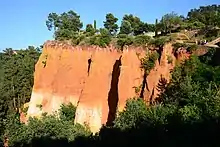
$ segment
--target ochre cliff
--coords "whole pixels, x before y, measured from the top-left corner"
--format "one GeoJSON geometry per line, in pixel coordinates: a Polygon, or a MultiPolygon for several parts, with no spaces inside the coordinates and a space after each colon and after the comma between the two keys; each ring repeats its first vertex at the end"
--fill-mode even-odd
{"type": "Polygon", "coordinates": [[[87,47],[78,46],[74,47],[70,45],[55,41],[49,41],[44,44],[44,47],[42,53],[35,67],[34,84],[28,111],[26,116],[36,116],[38,117],[44,112],[51,114],[59,109],[61,104],[70,102],[77,106],[75,121],[74,123],[87,124],[93,132],[97,132],[103,123],[110,124],[114,119],[117,110],[122,111],[128,98],[137,97],[140,95],[135,91],[135,87],[145,84],[144,92],[143,95],[146,102],[152,102],[160,92],[159,84],[169,82],[170,78],[170,71],[175,67],[176,59],[180,60],[185,57],[186,53],[180,53],[175,57],[173,52],[172,45],[170,44],[165,45],[162,51],[160,60],[156,61],[156,66],[145,78],[143,72],[140,68],[140,60],[138,55],[144,55],[145,53],[144,49],[140,48],[129,47],[122,52],[117,51],[115,48],[109,47],[105,49],[93,46],[87,47]],[[172,62],[168,62],[168,58],[172,58],[172,62]]]}
{"type": "Polygon", "coordinates": [[[166,86],[170,81],[171,77],[171,73],[174,68],[176,64],[180,63],[184,60],[188,58],[190,55],[184,48],[180,49],[175,53],[173,51],[173,47],[171,43],[167,44],[162,48],[161,54],[159,60],[156,61],[155,66],[150,72],[148,76],[147,74],[146,81],[146,87],[144,91],[144,97],[145,101],[149,104],[152,104],[157,96],[163,91],[166,86]]]}

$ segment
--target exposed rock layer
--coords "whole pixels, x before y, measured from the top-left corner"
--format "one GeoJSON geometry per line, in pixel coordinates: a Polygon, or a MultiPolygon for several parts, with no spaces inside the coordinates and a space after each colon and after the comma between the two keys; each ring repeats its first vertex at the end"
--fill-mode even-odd
{"type": "MultiPolygon", "coordinates": [[[[59,109],[61,104],[70,102],[77,106],[75,122],[82,124],[87,123],[93,132],[98,131],[102,124],[111,123],[114,119],[117,108],[121,111],[124,107],[127,99],[132,97],[139,96],[137,92],[135,92],[135,87],[139,87],[145,80],[144,98],[146,102],[150,102],[154,100],[161,90],[157,88],[162,79],[165,82],[169,82],[170,78],[170,72],[174,67],[176,58],[172,52],[172,45],[168,44],[164,46],[161,56],[160,61],[156,61],[156,66],[147,77],[143,79],[143,72],[140,68],[140,61],[137,55],[144,55],[145,53],[144,49],[130,47],[123,51],[122,53],[111,47],[103,49],[95,46],[87,47],[73,47],[69,45],[54,41],[47,41],[44,46],[43,51],[35,67],[34,85],[27,115],[27,117],[32,116],[40,116],[42,112],[46,112],[50,114],[59,109]],[[172,58],[172,63],[168,63],[168,58],[172,58]]],[[[182,58],[181,53],[178,58],[182,58]]]]}

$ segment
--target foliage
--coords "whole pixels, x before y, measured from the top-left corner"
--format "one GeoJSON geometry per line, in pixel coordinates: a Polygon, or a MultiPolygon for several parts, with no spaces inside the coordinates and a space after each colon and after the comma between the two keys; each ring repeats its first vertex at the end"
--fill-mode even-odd
{"type": "MultiPolygon", "coordinates": [[[[6,52],[2,54],[1,62],[3,63],[0,70],[1,70],[2,76],[0,79],[0,90],[1,94],[0,99],[0,118],[2,123],[6,118],[8,114],[14,111],[17,111],[22,105],[30,100],[31,92],[33,85],[33,76],[35,64],[37,61],[40,54],[40,50],[41,49],[30,46],[25,50],[19,50],[18,49],[17,54],[13,54],[11,49],[4,50],[6,51],[6,52]]],[[[2,129],[3,127],[4,126],[0,126],[2,129]]]]}
{"type": "Polygon", "coordinates": [[[202,22],[198,21],[186,21],[182,23],[181,27],[182,29],[193,30],[201,29],[205,28],[205,26],[202,22]]]}
{"type": "Polygon", "coordinates": [[[170,41],[170,38],[165,36],[157,38],[151,40],[149,43],[149,44],[159,48],[162,48],[166,43],[170,41]]]}
{"type": "Polygon", "coordinates": [[[127,34],[127,35],[132,33],[132,27],[130,22],[126,20],[123,20],[120,27],[120,31],[119,34],[127,34]]]}
{"type": "MultiPolygon", "coordinates": [[[[128,14],[124,15],[121,22],[120,31],[118,32],[119,27],[117,23],[118,19],[111,13],[106,14],[106,20],[102,23],[104,23],[104,28],[108,30],[110,37],[114,37],[118,34],[126,34],[130,36],[137,36],[142,35],[149,32],[155,32],[155,35],[158,37],[159,32],[161,32],[160,36],[166,37],[164,36],[173,32],[178,32],[183,30],[194,31],[199,31],[198,35],[209,41],[212,40],[220,35],[220,33],[216,33],[219,31],[207,32],[210,28],[213,29],[218,29],[219,25],[220,11],[220,5],[209,5],[207,6],[202,6],[197,9],[193,9],[188,13],[187,18],[174,12],[168,13],[163,16],[159,22],[156,18],[156,24],[151,24],[143,21],[138,17],[132,14],[128,14]]],[[[98,45],[102,47],[107,46],[109,41],[109,37],[104,37],[96,34],[103,34],[99,31],[104,29],[102,28],[97,29],[96,22],[95,20],[93,25],[87,23],[85,30],[79,30],[84,26],[80,20],[80,16],[75,12],[73,10],[59,14],[53,13],[49,13],[46,23],[49,31],[54,30],[54,36],[56,40],[60,40],[69,41],[74,45],[88,44],[98,45]]],[[[123,44],[125,41],[120,38],[119,40],[119,44],[123,44]]],[[[137,37],[138,41],[141,38],[137,37]]]]}
{"type": "Polygon", "coordinates": [[[125,109],[127,111],[120,112],[118,117],[116,118],[115,123],[115,127],[118,127],[122,129],[126,129],[131,128],[137,126],[144,120],[146,113],[147,109],[146,105],[142,99],[137,99],[137,101],[135,98],[128,100],[126,104],[125,109]]]}
{"type": "Polygon", "coordinates": [[[125,35],[127,34],[120,34],[116,37],[118,37],[117,44],[121,49],[122,50],[124,49],[122,48],[126,45],[130,45],[133,44],[133,38],[130,36],[125,35]]]}
{"type": "Polygon", "coordinates": [[[97,35],[94,39],[93,37],[94,41],[95,42],[91,42],[95,45],[97,45],[101,47],[105,47],[109,45],[111,41],[111,36],[110,38],[109,33],[107,29],[105,29],[101,28],[100,31],[100,35],[97,35]]]}
{"type": "Polygon", "coordinates": [[[79,44],[94,45],[96,45],[102,47],[107,47],[110,43],[112,39],[110,35],[108,30],[104,28],[102,28],[98,31],[100,31],[100,34],[96,34],[92,36],[84,38],[79,44]]]}
{"type": "Polygon", "coordinates": [[[152,37],[150,37],[146,35],[137,35],[134,39],[134,45],[137,46],[146,46],[148,42],[149,44],[151,38],[152,37]]]}
{"type": "Polygon", "coordinates": [[[161,31],[163,31],[166,35],[169,31],[170,34],[173,29],[177,29],[181,25],[182,21],[181,17],[176,14],[177,13],[172,12],[171,13],[164,15],[161,20],[160,23],[159,27],[161,31]]]}
{"type": "Polygon", "coordinates": [[[202,23],[206,25],[207,26],[219,26],[220,28],[220,5],[209,5],[205,6],[201,6],[197,9],[191,9],[189,13],[188,11],[188,15],[187,15],[189,20],[194,22],[195,21],[201,22],[202,23]]]}
{"type": "Polygon", "coordinates": [[[156,25],[155,24],[151,24],[145,23],[144,28],[145,30],[144,31],[145,33],[150,32],[155,32],[156,28],[156,25]]]}
{"type": "Polygon", "coordinates": [[[151,53],[147,53],[145,57],[141,58],[141,68],[144,69],[144,72],[145,70],[148,75],[149,73],[155,66],[155,63],[157,59],[158,61],[159,55],[157,52],[153,52],[151,53]]]}
{"type": "Polygon", "coordinates": [[[73,122],[75,118],[76,107],[71,103],[70,103],[66,105],[64,104],[62,104],[60,110],[59,114],[60,116],[59,117],[63,120],[68,121],[72,121],[73,122]]]}
{"type": "Polygon", "coordinates": [[[124,15],[123,20],[124,21],[126,21],[130,23],[131,24],[132,32],[134,35],[138,35],[143,33],[144,31],[144,22],[141,21],[140,18],[136,17],[138,16],[134,16],[131,14],[127,15],[124,15]]]}
{"type": "Polygon", "coordinates": [[[184,65],[176,68],[173,73],[172,81],[168,86],[165,92],[161,95],[159,99],[163,101],[164,104],[168,103],[169,104],[171,103],[179,106],[182,107],[186,105],[196,105],[200,107],[201,107],[201,103],[205,104],[205,103],[213,101],[216,101],[216,104],[218,104],[216,98],[218,98],[218,87],[217,89],[219,82],[215,79],[219,79],[217,73],[219,73],[219,68],[213,68],[212,66],[205,64],[200,61],[198,57],[193,56],[189,60],[184,63],[184,65]]]}
{"type": "Polygon", "coordinates": [[[9,139],[9,145],[12,146],[26,146],[31,144],[38,140],[42,139],[43,140],[47,138],[49,138],[55,140],[62,139],[66,139],[69,141],[74,141],[76,137],[82,136],[86,136],[90,135],[90,131],[82,126],[78,124],[74,125],[73,122],[69,121],[65,121],[60,119],[56,116],[50,115],[42,116],[42,118],[40,119],[34,118],[30,118],[27,126],[18,122],[17,123],[13,122],[12,123],[8,123],[7,128],[7,134],[6,134],[9,139]]]}
{"type": "Polygon", "coordinates": [[[50,13],[48,16],[48,20],[46,22],[47,27],[50,32],[53,29],[55,32],[55,39],[59,39],[58,40],[62,39],[67,40],[71,39],[73,35],[79,32],[79,31],[83,26],[82,22],[80,20],[80,16],[75,12],[71,10],[70,11],[62,13],[63,14],[50,13]]]}
{"type": "Polygon", "coordinates": [[[86,27],[86,32],[88,36],[93,36],[94,35],[96,31],[94,27],[93,28],[92,24],[87,24],[86,27]]]}
{"type": "Polygon", "coordinates": [[[111,35],[115,35],[118,29],[118,25],[116,23],[118,20],[118,18],[114,17],[115,16],[111,13],[108,13],[106,16],[106,21],[104,21],[104,27],[108,30],[111,35]]]}

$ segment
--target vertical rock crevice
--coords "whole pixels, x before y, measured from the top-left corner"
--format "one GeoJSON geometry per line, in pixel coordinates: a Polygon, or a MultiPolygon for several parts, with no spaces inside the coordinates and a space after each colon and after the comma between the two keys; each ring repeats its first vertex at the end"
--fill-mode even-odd
{"type": "Polygon", "coordinates": [[[88,60],[88,71],[87,69],[88,77],[90,72],[92,60],[90,57],[88,60]]]}
{"type": "Polygon", "coordinates": [[[147,74],[145,70],[144,72],[143,79],[141,87],[140,98],[144,99],[144,98],[145,86],[148,91],[149,91],[147,83],[147,74]]]}
{"type": "Polygon", "coordinates": [[[111,82],[111,86],[110,90],[108,94],[108,103],[109,111],[106,125],[109,126],[113,125],[113,121],[115,120],[117,108],[118,106],[119,97],[118,90],[118,86],[120,74],[121,70],[120,72],[120,66],[122,65],[121,60],[122,56],[119,56],[121,57],[117,60],[116,61],[114,65],[113,66],[112,77],[111,82]]]}

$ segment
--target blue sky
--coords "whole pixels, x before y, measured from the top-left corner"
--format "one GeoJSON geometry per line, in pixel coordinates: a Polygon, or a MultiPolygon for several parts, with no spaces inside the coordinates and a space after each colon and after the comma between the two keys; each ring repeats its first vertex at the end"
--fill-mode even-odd
{"type": "Polygon", "coordinates": [[[154,22],[156,18],[160,18],[164,14],[174,11],[180,14],[186,15],[186,14],[191,8],[195,8],[201,5],[220,4],[220,0],[181,0],[183,1],[175,0],[0,0],[0,21],[1,19],[0,28],[0,50],[10,47],[17,49],[25,48],[30,45],[38,46],[42,44],[47,40],[52,39],[52,32],[48,32],[45,22],[49,13],[52,12],[60,13],[65,12],[69,10],[73,10],[79,14],[84,24],[93,23],[93,20],[97,19],[97,23],[98,27],[103,26],[103,22],[105,18],[106,13],[110,12],[120,19],[122,18],[124,14],[133,14],[140,17],[144,21],[152,23],[154,22]]]}

